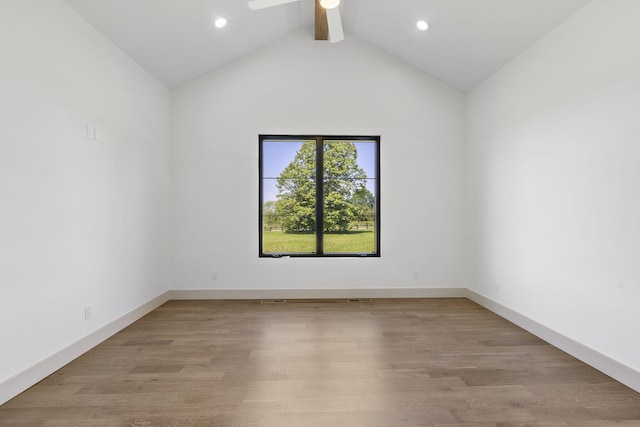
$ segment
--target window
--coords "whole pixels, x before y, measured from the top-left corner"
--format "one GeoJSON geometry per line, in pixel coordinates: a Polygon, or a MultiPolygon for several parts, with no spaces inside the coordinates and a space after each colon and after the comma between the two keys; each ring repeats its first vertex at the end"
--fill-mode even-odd
{"type": "Polygon", "coordinates": [[[380,221],[379,136],[307,136],[259,135],[259,257],[301,256],[312,257],[331,256],[351,256],[374,257],[380,256],[380,221]]]}

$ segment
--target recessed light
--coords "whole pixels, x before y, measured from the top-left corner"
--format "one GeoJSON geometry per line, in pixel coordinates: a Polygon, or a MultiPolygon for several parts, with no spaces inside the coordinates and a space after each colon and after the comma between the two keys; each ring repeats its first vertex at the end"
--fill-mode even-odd
{"type": "Polygon", "coordinates": [[[428,23],[426,21],[422,20],[419,20],[416,25],[418,29],[422,31],[426,31],[429,27],[428,23]]]}
{"type": "Polygon", "coordinates": [[[227,20],[224,18],[219,18],[215,20],[214,24],[216,28],[222,28],[226,26],[227,24],[227,20]]]}

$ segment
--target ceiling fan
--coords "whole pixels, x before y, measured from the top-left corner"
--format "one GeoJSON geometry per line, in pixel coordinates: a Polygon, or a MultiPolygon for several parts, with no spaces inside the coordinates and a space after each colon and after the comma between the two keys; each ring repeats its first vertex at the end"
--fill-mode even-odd
{"type": "MultiPolygon", "coordinates": [[[[339,8],[340,0],[315,0],[315,40],[328,40],[332,43],[338,42],[344,39],[344,35],[339,8]]],[[[284,4],[302,0],[249,0],[248,5],[252,10],[256,10],[284,4]]]]}

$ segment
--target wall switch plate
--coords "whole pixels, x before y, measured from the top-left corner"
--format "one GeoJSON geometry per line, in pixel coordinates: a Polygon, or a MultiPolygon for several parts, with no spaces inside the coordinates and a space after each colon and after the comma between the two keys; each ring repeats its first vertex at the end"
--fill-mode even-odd
{"type": "Polygon", "coordinates": [[[85,320],[90,319],[92,316],[93,312],[93,308],[91,304],[86,304],[84,310],[85,320]]]}
{"type": "Polygon", "coordinates": [[[211,279],[214,280],[218,280],[218,271],[212,271],[211,275],[211,279]]]}
{"type": "Polygon", "coordinates": [[[87,138],[90,139],[95,139],[95,127],[91,125],[87,125],[86,132],[87,138]]]}

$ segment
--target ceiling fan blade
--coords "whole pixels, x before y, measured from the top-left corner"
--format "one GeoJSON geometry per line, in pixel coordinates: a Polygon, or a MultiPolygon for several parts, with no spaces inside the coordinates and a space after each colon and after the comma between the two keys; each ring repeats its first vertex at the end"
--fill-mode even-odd
{"type": "Polygon", "coordinates": [[[255,10],[261,9],[293,2],[299,1],[301,0],[251,0],[247,2],[250,9],[255,10]]]}
{"type": "Polygon", "coordinates": [[[329,40],[332,44],[340,41],[344,39],[344,35],[339,8],[340,7],[336,7],[331,9],[326,9],[327,22],[328,24],[329,40]]]}

